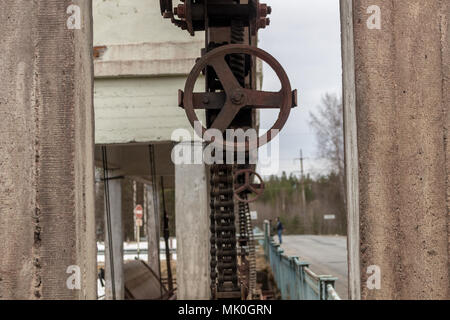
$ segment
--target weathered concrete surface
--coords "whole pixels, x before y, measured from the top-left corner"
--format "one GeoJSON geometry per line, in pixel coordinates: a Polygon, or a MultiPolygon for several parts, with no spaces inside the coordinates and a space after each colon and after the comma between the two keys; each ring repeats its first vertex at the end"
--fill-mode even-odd
{"type": "MultiPolygon", "coordinates": [[[[111,224],[111,237],[112,243],[109,242],[109,237],[106,207],[108,199],[105,196],[105,281],[105,298],[108,300],[124,300],[124,260],[123,239],[122,206],[122,183],[121,179],[114,179],[109,181],[109,204],[111,224]],[[110,247],[112,247],[114,269],[111,270],[110,247]],[[114,280],[114,292],[112,285],[114,280]]],[[[108,173],[109,178],[115,177],[114,172],[112,171],[108,173]]]]}
{"type": "Polygon", "coordinates": [[[206,165],[196,165],[184,164],[175,166],[175,202],[176,224],[177,254],[177,299],[182,300],[210,300],[210,281],[209,272],[210,268],[209,263],[210,251],[208,202],[206,165]]]}
{"type": "Polygon", "coordinates": [[[93,109],[92,23],[91,2],[63,0],[33,1],[21,0],[14,1],[0,0],[0,91],[0,242],[0,299],[96,299],[96,253],[94,224],[93,109]],[[81,7],[81,30],[69,30],[66,23],[69,16],[66,12],[69,5],[75,3],[81,7]],[[66,283],[70,275],[65,272],[69,266],[78,266],[81,271],[81,289],[70,290],[66,283]]]}
{"type": "MultiPolygon", "coordinates": [[[[190,72],[200,54],[200,49],[204,44],[204,40],[198,38],[194,41],[188,38],[189,42],[163,42],[159,43],[151,42],[147,43],[115,44],[108,45],[103,48],[100,57],[94,61],[94,72],[96,78],[113,77],[136,77],[145,76],[149,77],[174,76],[183,76],[184,79],[190,72]]],[[[167,23],[167,20],[163,20],[161,16],[154,18],[163,23],[167,23]]],[[[128,24],[131,21],[127,20],[128,24]]]]}
{"type": "Polygon", "coordinates": [[[354,0],[354,20],[358,141],[360,172],[360,215],[362,299],[450,299],[449,265],[448,208],[449,159],[447,134],[449,99],[449,67],[448,34],[449,2],[437,0],[404,0],[388,1],[354,0]],[[381,269],[381,290],[369,290],[366,285],[367,267],[377,264],[381,269]],[[381,30],[373,29],[369,30],[366,23],[370,15],[366,9],[373,4],[381,8],[381,30]]]}
{"type": "MultiPolygon", "coordinates": [[[[204,39],[204,32],[196,32],[195,37],[191,37],[188,32],[184,31],[170,23],[170,19],[163,19],[160,10],[160,0],[134,0],[130,1],[116,0],[93,0],[94,26],[94,45],[99,45],[134,44],[147,42],[160,43],[169,41],[178,43],[183,42],[192,42],[204,39]]],[[[180,1],[173,1],[174,7],[180,1]]]]}
{"type": "MultiPolygon", "coordinates": [[[[148,143],[153,141],[162,142],[172,141],[172,135],[176,129],[186,129],[192,137],[194,133],[183,109],[178,106],[178,89],[184,89],[186,75],[170,77],[101,78],[95,80],[95,110],[96,136],[95,141],[97,145],[110,144],[148,143]]],[[[202,88],[201,78],[197,83],[196,91],[201,92],[202,88]]],[[[204,117],[204,111],[199,111],[200,122],[204,117]]]]}
{"type": "Polygon", "coordinates": [[[342,81],[343,93],[342,97],[343,107],[344,135],[346,186],[347,232],[348,270],[348,298],[352,300],[361,300],[360,257],[360,236],[359,229],[360,225],[359,216],[359,163],[357,138],[357,118],[355,80],[355,61],[353,7],[353,0],[340,0],[341,31],[342,71],[342,81]]]}
{"type": "MultiPolygon", "coordinates": [[[[442,29],[442,35],[441,39],[442,43],[443,72],[443,91],[444,107],[445,119],[445,139],[446,159],[447,181],[447,203],[448,225],[447,232],[448,230],[448,239],[449,247],[448,245],[449,254],[450,256],[450,159],[450,142],[449,138],[450,114],[449,106],[450,104],[450,6],[448,3],[443,10],[441,31],[442,29]]],[[[450,260],[449,262],[449,270],[450,268],[450,260]]]]}

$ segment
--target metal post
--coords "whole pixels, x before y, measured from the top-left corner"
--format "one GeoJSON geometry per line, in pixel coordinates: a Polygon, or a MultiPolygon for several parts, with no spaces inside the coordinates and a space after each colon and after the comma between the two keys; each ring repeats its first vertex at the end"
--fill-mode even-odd
{"type": "Polygon", "coordinates": [[[161,176],[162,201],[164,217],[164,236],[165,246],[166,262],[167,266],[168,282],[168,288],[171,293],[173,290],[173,283],[171,265],[171,259],[169,241],[169,220],[165,205],[164,184],[163,176],[161,176]]]}

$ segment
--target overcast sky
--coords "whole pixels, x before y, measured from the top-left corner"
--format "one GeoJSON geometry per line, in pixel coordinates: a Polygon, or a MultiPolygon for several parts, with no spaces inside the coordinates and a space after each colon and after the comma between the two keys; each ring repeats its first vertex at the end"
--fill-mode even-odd
{"type": "MultiPolygon", "coordinates": [[[[314,134],[309,125],[310,118],[309,114],[320,104],[321,96],[328,92],[337,94],[341,97],[341,63],[339,5],[339,0],[267,0],[266,2],[272,7],[271,22],[270,26],[259,31],[259,47],[269,52],[282,64],[288,75],[293,89],[298,89],[299,95],[299,107],[293,109],[290,117],[286,125],[280,134],[280,174],[283,170],[289,173],[299,169],[298,162],[294,163],[294,158],[298,158],[300,148],[302,148],[304,157],[308,158],[305,162],[305,172],[316,175],[326,171],[326,164],[317,157],[317,145],[314,134]]],[[[265,65],[263,89],[269,91],[278,91],[280,87],[278,78],[269,67],[265,65]]],[[[270,128],[276,119],[279,112],[273,110],[263,110],[261,114],[261,128],[270,128]]]]}

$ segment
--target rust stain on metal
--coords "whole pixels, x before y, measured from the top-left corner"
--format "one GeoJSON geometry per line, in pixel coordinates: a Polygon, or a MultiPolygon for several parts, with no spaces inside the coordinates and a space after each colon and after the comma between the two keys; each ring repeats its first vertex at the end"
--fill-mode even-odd
{"type": "Polygon", "coordinates": [[[94,60],[95,59],[97,59],[101,57],[105,52],[107,50],[107,46],[94,46],[93,51],[94,60]]]}

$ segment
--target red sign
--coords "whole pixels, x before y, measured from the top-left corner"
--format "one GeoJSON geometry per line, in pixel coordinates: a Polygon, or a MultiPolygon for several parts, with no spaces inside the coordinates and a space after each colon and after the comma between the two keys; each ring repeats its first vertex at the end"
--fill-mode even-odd
{"type": "Polygon", "coordinates": [[[134,210],[134,212],[136,219],[142,219],[143,215],[143,207],[141,205],[137,205],[134,210]]]}

